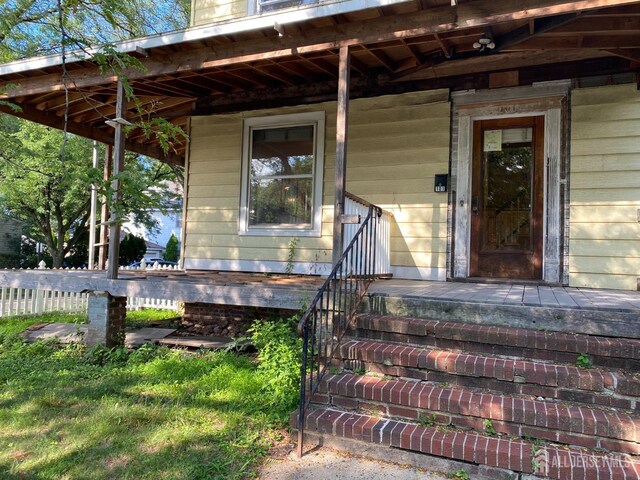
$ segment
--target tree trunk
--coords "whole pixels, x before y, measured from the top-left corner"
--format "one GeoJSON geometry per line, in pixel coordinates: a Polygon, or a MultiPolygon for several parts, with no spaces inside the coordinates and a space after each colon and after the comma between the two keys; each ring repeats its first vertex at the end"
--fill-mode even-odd
{"type": "Polygon", "coordinates": [[[52,268],[61,268],[64,260],[64,250],[60,248],[61,249],[51,250],[52,260],[52,268]]]}

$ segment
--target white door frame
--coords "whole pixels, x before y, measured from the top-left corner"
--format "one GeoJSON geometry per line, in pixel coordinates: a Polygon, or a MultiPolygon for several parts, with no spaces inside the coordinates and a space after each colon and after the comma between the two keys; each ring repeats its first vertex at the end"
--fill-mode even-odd
{"type": "Polygon", "coordinates": [[[453,206],[455,235],[453,239],[453,278],[468,278],[470,270],[470,230],[471,211],[470,207],[473,147],[473,125],[475,121],[502,118],[544,115],[544,156],[546,165],[544,171],[543,248],[543,259],[542,280],[558,284],[561,280],[561,211],[560,198],[561,184],[566,181],[560,178],[563,149],[564,132],[563,123],[566,101],[570,86],[570,81],[538,82],[530,87],[520,87],[492,90],[456,92],[452,94],[454,116],[457,120],[457,134],[454,139],[452,162],[452,171],[457,171],[455,203],[453,206]]]}

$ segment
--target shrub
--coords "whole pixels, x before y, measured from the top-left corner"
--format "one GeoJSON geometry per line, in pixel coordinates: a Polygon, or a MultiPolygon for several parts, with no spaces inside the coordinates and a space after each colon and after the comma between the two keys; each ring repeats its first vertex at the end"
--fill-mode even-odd
{"type": "Polygon", "coordinates": [[[302,341],[296,333],[295,328],[299,317],[294,317],[287,319],[281,319],[270,321],[255,321],[249,331],[252,336],[253,343],[258,350],[258,373],[263,376],[265,389],[270,398],[270,403],[288,411],[294,407],[298,399],[302,349],[302,341]]]}
{"type": "Polygon", "coordinates": [[[173,233],[165,246],[165,252],[163,258],[168,261],[178,262],[179,250],[179,245],[177,237],[173,233]]]}

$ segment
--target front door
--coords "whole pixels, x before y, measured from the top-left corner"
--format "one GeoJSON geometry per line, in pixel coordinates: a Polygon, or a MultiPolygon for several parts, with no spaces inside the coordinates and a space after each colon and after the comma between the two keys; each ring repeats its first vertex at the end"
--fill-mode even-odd
{"type": "Polygon", "coordinates": [[[527,279],[542,279],[544,154],[544,116],[475,121],[474,126],[474,143],[471,216],[471,255],[470,272],[472,277],[527,279]]]}

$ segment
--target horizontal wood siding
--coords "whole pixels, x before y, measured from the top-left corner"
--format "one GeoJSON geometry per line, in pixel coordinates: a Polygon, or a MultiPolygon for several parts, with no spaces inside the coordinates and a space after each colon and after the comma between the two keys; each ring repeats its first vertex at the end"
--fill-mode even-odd
{"type": "Polygon", "coordinates": [[[577,286],[626,289],[635,290],[640,272],[640,224],[637,219],[640,206],[640,93],[633,84],[574,90],[572,97],[570,206],[570,285],[577,286]]]}
{"type": "Polygon", "coordinates": [[[0,215],[0,254],[6,254],[15,255],[20,253],[20,244],[22,223],[7,217],[0,215]]]}
{"type": "Polygon", "coordinates": [[[191,21],[191,26],[195,26],[243,17],[247,15],[247,0],[192,0],[191,21]]]}
{"type": "MultiPolygon", "coordinates": [[[[447,220],[447,195],[433,193],[433,175],[448,172],[449,150],[449,105],[447,91],[434,91],[351,101],[350,111],[348,154],[347,190],[394,213],[391,232],[391,264],[409,275],[445,279],[447,220]]],[[[290,237],[238,236],[238,213],[240,200],[242,121],[243,117],[324,110],[326,114],[326,128],[322,235],[318,237],[300,237],[296,248],[295,261],[313,264],[331,262],[336,106],[333,102],[309,106],[222,116],[198,117],[192,119],[186,224],[185,259],[203,259],[286,262],[290,237]]]]}

